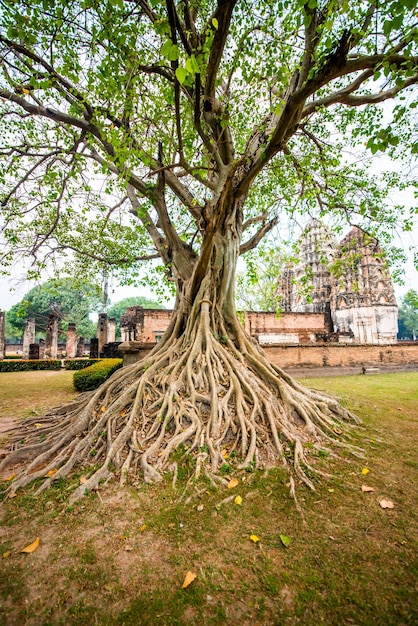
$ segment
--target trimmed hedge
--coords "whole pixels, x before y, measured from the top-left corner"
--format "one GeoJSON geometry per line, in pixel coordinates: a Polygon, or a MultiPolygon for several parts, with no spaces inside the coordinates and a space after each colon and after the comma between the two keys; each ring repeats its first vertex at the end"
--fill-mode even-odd
{"type": "Polygon", "coordinates": [[[94,390],[107,380],[116,370],[122,367],[123,361],[122,359],[104,359],[86,368],[75,372],[73,376],[74,387],[78,391],[87,391],[94,390]]]}
{"type": "Polygon", "coordinates": [[[80,358],[78,359],[72,359],[64,360],[64,369],[69,370],[79,370],[84,369],[90,366],[99,362],[99,359],[86,359],[80,358]]]}
{"type": "Polygon", "coordinates": [[[4,360],[8,360],[10,359],[14,360],[17,359],[21,359],[23,358],[22,355],[5,355],[4,358],[4,360]]]}
{"type": "Polygon", "coordinates": [[[45,370],[60,370],[62,366],[61,360],[18,360],[14,361],[10,360],[6,360],[4,361],[0,361],[0,372],[18,372],[22,371],[45,370]]]}

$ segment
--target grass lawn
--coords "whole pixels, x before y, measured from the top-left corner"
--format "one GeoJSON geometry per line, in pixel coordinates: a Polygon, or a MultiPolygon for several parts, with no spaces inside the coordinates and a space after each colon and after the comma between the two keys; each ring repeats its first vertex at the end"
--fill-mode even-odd
{"type": "MultiPolygon", "coordinates": [[[[418,623],[417,565],[418,373],[314,378],[305,383],[337,396],[363,419],[363,426],[353,432],[354,443],[363,447],[365,458],[332,458],[310,452],[317,465],[332,471],[334,478],[318,483],[314,493],[300,485],[297,493],[305,515],[301,517],[288,493],[287,479],[282,470],[230,472],[240,480],[236,488],[215,490],[203,481],[185,488],[190,469],[187,456],[179,459],[179,480],[173,492],[170,474],[165,483],[153,486],[132,483],[121,490],[114,481],[70,507],[65,502],[83,473],[56,482],[52,489],[36,498],[31,487],[2,503],[0,529],[0,624],[15,625],[79,624],[128,625],[182,624],[285,625],[414,625],[418,623]],[[181,585],[188,570],[196,574],[196,579],[184,590],[181,585]],[[32,554],[20,551],[39,537],[40,545],[32,554]],[[380,507],[381,499],[393,501],[393,509],[380,507]],[[242,504],[234,504],[236,494],[242,497],[242,504]],[[362,485],[375,489],[364,493],[362,485]]],[[[74,397],[71,387],[71,372],[33,372],[0,375],[0,420],[19,418],[74,397]]]]}

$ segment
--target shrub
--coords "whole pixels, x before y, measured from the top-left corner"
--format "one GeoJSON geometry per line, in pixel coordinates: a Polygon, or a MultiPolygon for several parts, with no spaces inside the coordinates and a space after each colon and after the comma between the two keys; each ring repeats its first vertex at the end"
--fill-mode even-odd
{"type": "Polygon", "coordinates": [[[17,372],[21,371],[44,370],[60,370],[62,366],[61,360],[49,360],[18,360],[14,361],[10,360],[0,361],[0,372],[17,372]]]}
{"type": "Polygon", "coordinates": [[[84,359],[80,358],[78,359],[72,359],[64,360],[64,368],[67,370],[77,370],[84,369],[90,366],[99,362],[99,359],[84,359]]]}
{"type": "Polygon", "coordinates": [[[122,359],[104,359],[84,369],[75,372],[73,376],[74,386],[77,391],[88,391],[96,389],[110,377],[113,372],[122,367],[123,361],[122,359]]]}

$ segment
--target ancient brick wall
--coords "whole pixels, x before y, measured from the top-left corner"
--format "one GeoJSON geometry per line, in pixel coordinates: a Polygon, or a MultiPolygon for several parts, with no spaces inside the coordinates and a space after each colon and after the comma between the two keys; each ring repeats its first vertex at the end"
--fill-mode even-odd
{"type": "MultiPolygon", "coordinates": [[[[302,343],[315,342],[327,334],[328,330],[324,313],[284,313],[279,317],[273,312],[250,312],[245,312],[245,330],[252,336],[256,338],[267,335],[294,335],[298,337],[295,343],[302,343]]],[[[289,339],[286,343],[295,342],[289,339]]]]}
{"type": "Polygon", "coordinates": [[[369,345],[335,344],[289,345],[263,346],[272,362],[284,368],[289,367],[294,367],[351,366],[367,366],[406,365],[418,364],[418,342],[412,343],[385,345],[369,345]]]}

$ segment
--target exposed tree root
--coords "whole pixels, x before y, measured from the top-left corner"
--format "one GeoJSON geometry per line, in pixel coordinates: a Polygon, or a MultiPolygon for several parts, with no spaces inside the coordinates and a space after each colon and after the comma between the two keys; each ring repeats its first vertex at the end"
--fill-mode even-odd
{"type": "Polygon", "coordinates": [[[173,472],[173,487],[177,477],[177,468],[169,457],[183,445],[195,459],[194,477],[205,476],[215,484],[222,479],[217,472],[225,462],[224,451],[235,454],[242,469],[252,465],[265,467],[281,464],[289,473],[292,494],[296,478],[314,490],[313,474],[325,475],[308,461],[306,445],[328,450],[337,445],[359,455],[361,451],[349,443],[349,425],[359,421],[332,398],[304,387],[268,361],[264,353],[243,331],[238,323],[228,334],[221,320],[214,320],[208,301],[202,300],[198,317],[190,316],[187,327],[179,332],[180,322],[174,318],[170,334],[142,362],[120,369],[96,391],[79,397],[76,401],[41,418],[25,420],[10,436],[10,452],[0,465],[0,472],[7,467],[24,466],[9,488],[14,491],[57,469],[51,477],[44,480],[38,492],[48,488],[52,480],[67,476],[76,467],[96,467],[88,479],[75,490],[70,501],[78,500],[87,490],[97,489],[100,483],[116,473],[122,485],[129,475],[141,472],[146,483],[159,481],[167,470],[173,472]]]}

